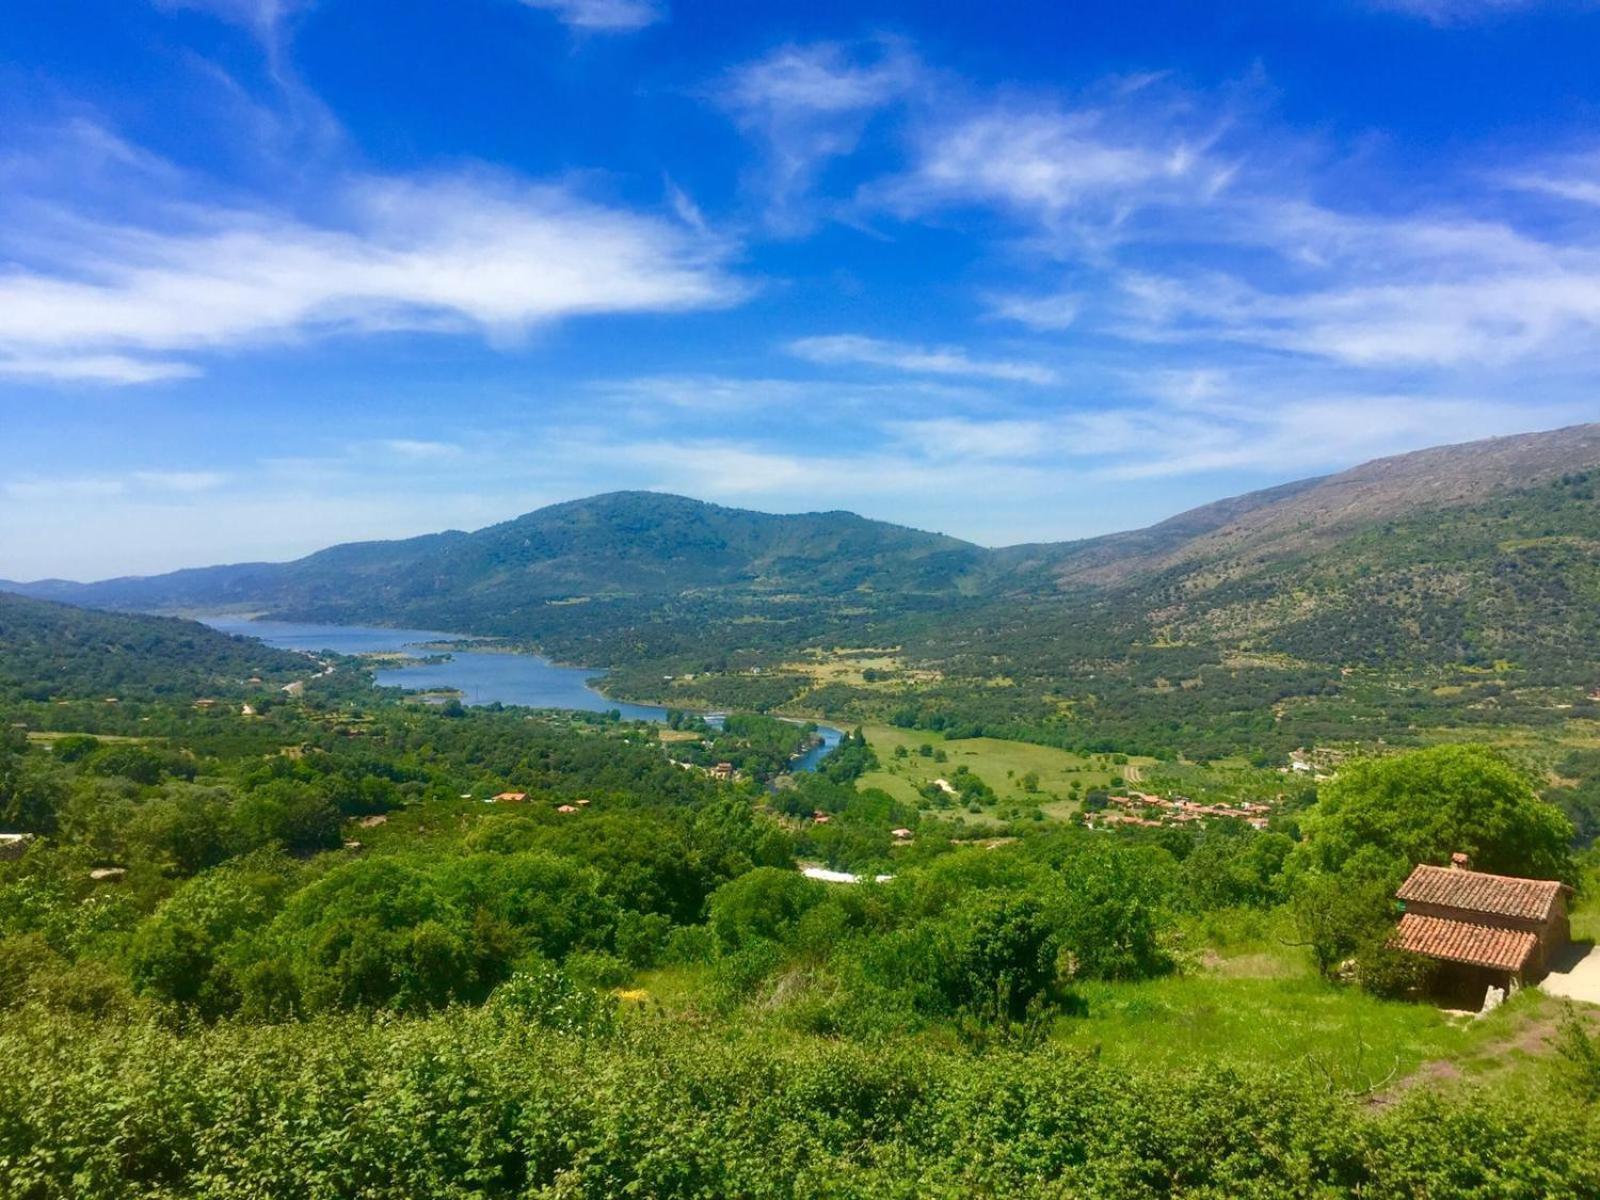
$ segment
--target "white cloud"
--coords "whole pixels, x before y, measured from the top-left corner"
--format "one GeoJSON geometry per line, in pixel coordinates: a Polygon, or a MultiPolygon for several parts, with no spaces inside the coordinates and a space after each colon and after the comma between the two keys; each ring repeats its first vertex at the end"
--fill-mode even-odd
{"type": "Polygon", "coordinates": [[[1366,0],[1371,7],[1420,18],[1441,26],[1467,23],[1487,18],[1550,5],[1548,0],[1366,0]]]}
{"type": "MultiPolygon", "coordinates": [[[[649,376],[599,381],[588,389],[591,395],[630,406],[630,419],[642,419],[656,412],[662,420],[680,422],[686,414],[701,414],[720,419],[724,414],[771,414],[784,416],[801,410],[809,415],[826,414],[857,419],[864,415],[878,417],[903,410],[924,411],[931,405],[957,410],[982,408],[993,404],[987,389],[937,380],[899,379],[889,382],[826,381],[702,374],[649,376]]],[[[584,411],[592,411],[592,401],[584,399],[584,411]]]]}
{"type": "Polygon", "coordinates": [[[894,421],[888,427],[902,444],[922,455],[937,459],[959,458],[992,461],[1012,461],[1032,459],[1040,455],[1043,447],[1056,445],[1057,422],[1050,418],[1022,419],[1012,418],[992,419],[954,416],[894,421]]]}
{"type": "Polygon", "coordinates": [[[909,133],[911,164],[907,170],[862,186],[857,199],[863,209],[886,209],[904,218],[928,217],[947,210],[984,207],[1039,226],[1074,254],[1118,237],[1121,229],[1150,207],[1206,206],[1231,185],[1238,163],[1218,150],[1219,139],[1232,123],[1231,104],[1215,97],[1206,105],[1164,83],[1158,75],[1131,80],[1112,78],[1076,98],[1008,95],[974,102],[946,103],[912,123],[909,133]]]}
{"type": "Polygon", "coordinates": [[[502,345],[547,322],[588,314],[679,311],[732,304],[743,292],[722,268],[723,246],[669,221],[590,203],[567,189],[470,174],[422,179],[357,178],[330,196],[333,217],[316,224],[269,211],[172,206],[181,227],[123,226],[81,219],[0,233],[0,243],[25,241],[33,265],[0,271],[0,371],[131,382],[173,377],[194,367],[170,360],[172,354],[329,334],[386,331],[476,331],[502,345]]]}
{"type": "Polygon", "coordinates": [[[1113,278],[1116,294],[1106,301],[1124,335],[1155,340],[1222,340],[1317,357],[1363,367],[1505,364],[1538,356],[1585,356],[1600,337],[1600,247],[1538,240],[1503,223],[1439,218],[1359,218],[1292,203],[1243,207],[1219,222],[1220,235],[1241,247],[1257,246],[1277,253],[1287,271],[1257,271],[1258,283],[1237,269],[1158,274],[1126,270],[1113,278]]]}
{"type": "Polygon", "coordinates": [[[1509,188],[1538,193],[1589,206],[1600,206],[1600,152],[1591,152],[1532,167],[1504,176],[1503,181],[1509,188]]]}
{"type": "Polygon", "coordinates": [[[787,349],[798,357],[821,364],[856,364],[881,367],[912,373],[988,379],[1044,385],[1056,382],[1058,377],[1055,371],[1041,364],[1026,361],[974,359],[961,348],[944,346],[926,347],[856,335],[833,335],[803,338],[789,343],[787,349]]]}
{"type": "Polygon", "coordinates": [[[220,19],[246,27],[264,38],[272,38],[285,19],[297,10],[307,7],[309,0],[156,0],[157,7],[169,10],[188,9],[207,12],[220,19]]]}
{"type": "Polygon", "coordinates": [[[587,32],[619,33],[636,31],[666,18],[665,5],[651,0],[519,0],[525,6],[552,12],[564,25],[587,32]]]}
{"type": "Polygon", "coordinates": [[[1032,295],[998,295],[989,298],[990,312],[992,316],[1017,322],[1037,331],[1058,331],[1068,329],[1076,322],[1084,307],[1085,297],[1078,292],[1060,292],[1052,294],[1032,295]]]}
{"type": "Polygon", "coordinates": [[[1580,404],[1546,404],[1512,409],[1497,399],[1405,394],[1292,395],[1212,380],[1198,395],[1192,392],[1155,403],[1069,411],[1029,419],[937,418],[892,422],[888,431],[899,445],[935,459],[980,460],[994,466],[1055,466],[1106,479],[1134,480],[1244,471],[1291,479],[1427,446],[1565,425],[1586,419],[1593,412],[1580,404]]]}
{"type": "Polygon", "coordinates": [[[767,162],[756,182],[767,201],[767,222],[785,232],[802,232],[813,218],[803,203],[829,161],[854,153],[874,113],[901,98],[920,84],[922,67],[896,42],[880,42],[863,45],[828,43],[783,46],[764,57],[729,72],[714,91],[714,99],[731,115],[740,129],[763,143],[767,162]]]}
{"type": "Polygon", "coordinates": [[[457,444],[437,441],[409,439],[385,439],[377,443],[381,449],[398,458],[413,462],[452,460],[460,458],[464,453],[463,448],[457,444]]]}
{"type": "Polygon", "coordinates": [[[9,378],[124,385],[164,382],[195,377],[200,373],[194,366],[185,363],[102,354],[48,354],[40,355],[18,354],[9,356],[0,349],[0,378],[9,378]]]}
{"type": "Polygon", "coordinates": [[[1169,147],[1133,144],[1109,133],[1103,115],[1092,111],[1060,114],[1023,111],[998,111],[981,113],[931,135],[915,172],[889,190],[888,198],[895,206],[918,213],[945,203],[988,202],[1053,214],[1098,197],[1122,194],[1160,182],[1179,179],[1196,168],[1195,156],[1179,143],[1169,147]]]}
{"type": "Polygon", "coordinates": [[[228,477],[223,473],[212,471],[152,471],[136,471],[132,477],[140,484],[149,490],[185,494],[189,494],[214,490],[227,482],[228,477]]]}
{"type": "Polygon", "coordinates": [[[31,502],[49,502],[106,498],[118,496],[126,492],[125,484],[120,480],[100,478],[37,478],[9,481],[4,486],[4,495],[13,500],[31,502]]]}

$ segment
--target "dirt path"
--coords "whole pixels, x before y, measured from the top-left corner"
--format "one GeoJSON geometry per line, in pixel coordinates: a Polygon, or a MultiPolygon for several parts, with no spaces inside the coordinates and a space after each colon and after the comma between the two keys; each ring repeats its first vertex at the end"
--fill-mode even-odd
{"type": "MultiPolygon", "coordinates": [[[[1432,1059],[1419,1064],[1415,1069],[1367,1099],[1368,1106],[1375,1109],[1386,1109],[1417,1088],[1436,1088],[1450,1085],[1465,1075],[1461,1065],[1466,1064],[1476,1079],[1482,1080],[1511,1064],[1531,1058],[1540,1058],[1552,1053],[1561,1025],[1561,1014],[1546,1007],[1492,1043],[1481,1045],[1470,1052],[1459,1063],[1450,1059],[1432,1059]]],[[[1592,1034],[1600,1034],[1600,1011],[1582,1009],[1582,1020],[1592,1034]]]]}
{"type": "Polygon", "coordinates": [[[1572,944],[1539,986],[1546,992],[1554,996],[1600,1005],[1600,948],[1593,942],[1572,944]]]}

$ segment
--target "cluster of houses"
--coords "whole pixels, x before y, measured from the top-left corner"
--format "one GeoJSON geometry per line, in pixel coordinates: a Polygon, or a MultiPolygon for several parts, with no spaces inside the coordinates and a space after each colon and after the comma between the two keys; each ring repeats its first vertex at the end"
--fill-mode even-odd
{"type": "Polygon", "coordinates": [[[1303,748],[1292,751],[1287,765],[1277,768],[1280,774],[1310,777],[1319,781],[1329,779],[1348,756],[1347,751],[1323,747],[1303,748]]]}
{"type": "MultiPolygon", "coordinates": [[[[495,795],[485,802],[491,803],[506,804],[525,803],[528,798],[528,793],[507,791],[495,795]]],[[[571,804],[562,804],[557,806],[555,812],[563,814],[574,814],[587,807],[592,803],[589,799],[579,799],[571,804]]]]}
{"type": "Polygon", "coordinates": [[[1140,792],[1108,797],[1108,810],[1088,814],[1086,820],[1091,827],[1126,826],[1160,827],[1200,822],[1213,817],[1242,820],[1256,830],[1265,829],[1273,809],[1272,805],[1260,802],[1241,801],[1235,804],[1222,803],[1202,804],[1181,796],[1169,798],[1140,792]]]}
{"type": "Polygon", "coordinates": [[[719,762],[709,767],[676,759],[668,759],[672,764],[686,770],[703,772],[713,779],[724,782],[731,782],[738,778],[738,772],[733,763],[725,761],[719,762]]]}

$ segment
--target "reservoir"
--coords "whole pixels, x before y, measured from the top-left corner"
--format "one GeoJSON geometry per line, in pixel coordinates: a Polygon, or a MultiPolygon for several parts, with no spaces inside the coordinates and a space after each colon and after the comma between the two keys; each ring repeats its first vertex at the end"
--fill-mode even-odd
{"type": "MultiPolygon", "coordinates": [[[[377,685],[410,689],[454,689],[466,705],[495,704],[619,713],[624,720],[664,721],[666,708],[609,699],[591,685],[605,673],[594,669],[557,666],[539,655],[482,649],[426,649],[422,647],[470,636],[425,630],[250,620],[236,617],[204,618],[204,623],[222,632],[254,638],[276,648],[307,652],[330,651],[341,654],[403,653],[415,656],[449,655],[442,661],[377,669],[375,679],[377,685]]],[[[839,742],[842,731],[825,725],[818,727],[824,742],[807,751],[794,765],[795,770],[812,770],[839,742]]]]}

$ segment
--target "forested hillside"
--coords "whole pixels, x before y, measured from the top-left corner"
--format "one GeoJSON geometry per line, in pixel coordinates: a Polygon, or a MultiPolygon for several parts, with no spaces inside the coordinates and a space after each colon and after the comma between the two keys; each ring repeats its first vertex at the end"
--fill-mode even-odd
{"type": "Polygon", "coordinates": [[[251,639],[227,636],[198,623],[184,620],[92,611],[0,592],[0,696],[43,700],[55,698],[139,698],[239,694],[253,676],[258,684],[282,683],[315,669],[304,656],[271,649],[251,639]]]}
{"type": "Polygon", "coordinates": [[[292,563],[199,569],[151,579],[29,586],[30,592],[116,608],[212,610],[241,606],[309,620],[402,624],[505,637],[571,662],[616,668],[609,686],[629,698],[908,722],[1075,746],[1159,751],[1276,753],[1314,739],[1408,739],[1420,723],[1543,722],[1588,697],[1600,659],[1600,503],[1600,426],[1580,427],[1415,453],[1209,505],[1146,530],[1078,543],[990,549],[836,512],[773,517],[652,493],[620,493],[554,506],[481,531],[333,548],[292,563]]]}

